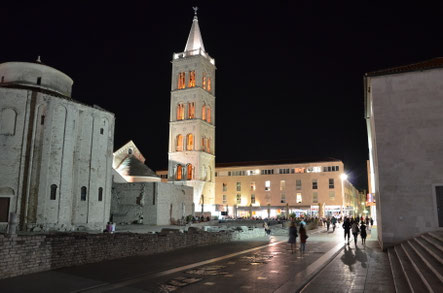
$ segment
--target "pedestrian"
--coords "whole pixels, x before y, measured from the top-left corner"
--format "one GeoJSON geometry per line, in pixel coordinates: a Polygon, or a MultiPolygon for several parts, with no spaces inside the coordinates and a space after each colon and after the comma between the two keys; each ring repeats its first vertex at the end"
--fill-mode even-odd
{"type": "Polygon", "coordinates": [[[333,230],[334,233],[336,227],[337,219],[333,216],[331,221],[333,230]]]}
{"type": "Polygon", "coordinates": [[[327,229],[327,231],[329,231],[330,225],[330,218],[328,217],[326,221],[327,229]]]}
{"type": "Polygon", "coordinates": [[[358,220],[356,219],[357,220],[353,221],[351,228],[354,239],[355,246],[357,246],[357,241],[359,230],[358,224],[358,220]]]}
{"type": "Polygon", "coordinates": [[[300,224],[299,232],[300,236],[300,251],[302,256],[303,256],[305,251],[306,241],[308,237],[306,230],[303,224],[300,224]]]}
{"type": "Polygon", "coordinates": [[[349,218],[345,217],[344,222],[342,226],[344,229],[344,238],[346,243],[346,235],[347,237],[347,242],[349,246],[350,238],[350,234],[351,224],[349,218]]]}
{"type": "Polygon", "coordinates": [[[290,225],[289,232],[289,238],[288,243],[292,244],[291,245],[291,254],[295,253],[294,252],[294,248],[296,244],[296,239],[298,236],[297,229],[296,225],[294,221],[292,221],[290,225]]]}
{"type": "Polygon", "coordinates": [[[270,229],[268,224],[265,220],[264,225],[265,233],[268,235],[270,235],[271,230],[270,229]]]}
{"type": "Polygon", "coordinates": [[[372,217],[370,217],[370,222],[371,228],[372,228],[374,221],[372,217]]]}
{"type": "Polygon", "coordinates": [[[367,227],[365,223],[365,222],[362,221],[360,227],[360,234],[362,241],[362,245],[365,245],[365,243],[367,235],[366,229],[367,227]]]}

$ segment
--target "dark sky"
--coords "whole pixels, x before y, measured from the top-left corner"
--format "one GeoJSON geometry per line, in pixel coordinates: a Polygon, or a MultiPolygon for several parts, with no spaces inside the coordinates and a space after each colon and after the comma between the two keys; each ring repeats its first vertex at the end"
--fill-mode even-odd
{"type": "Polygon", "coordinates": [[[406,2],[386,1],[355,1],[345,4],[338,4],[333,1],[267,1],[262,4],[258,1],[181,1],[119,1],[117,6],[110,1],[99,3],[95,1],[59,1],[57,5],[50,5],[35,1],[34,6],[2,3],[0,17],[1,39],[0,62],[15,61],[34,61],[39,54],[44,63],[68,74],[74,79],[73,99],[89,104],[96,104],[116,114],[115,150],[132,138],[147,159],[147,165],[156,170],[167,168],[167,152],[172,52],[183,52],[194,14],[191,6],[199,5],[199,22],[206,50],[216,61],[216,161],[220,163],[246,161],[335,157],[343,161],[353,183],[359,188],[367,188],[366,161],[368,157],[366,126],[364,118],[363,79],[364,72],[417,62],[443,55],[443,5],[429,1],[406,2]]]}

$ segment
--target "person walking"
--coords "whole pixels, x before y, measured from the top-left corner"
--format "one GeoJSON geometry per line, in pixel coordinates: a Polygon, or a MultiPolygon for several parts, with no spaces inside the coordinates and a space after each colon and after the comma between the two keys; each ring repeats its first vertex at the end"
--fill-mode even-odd
{"type": "Polygon", "coordinates": [[[359,230],[358,224],[358,220],[357,219],[353,221],[351,228],[354,239],[355,246],[357,246],[357,241],[359,230]]]}
{"type": "Polygon", "coordinates": [[[296,225],[294,221],[292,221],[290,226],[289,229],[289,238],[288,243],[292,244],[291,245],[291,254],[295,253],[294,252],[294,248],[296,244],[296,239],[298,236],[297,229],[296,225]]]}
{"type": "Polygon", "coordinates": [[[365,243],[367,235],[366,229],[367,227],[365,223],[366,222],[361,222],[360,229],[360,234],[362,242],[362,245],[365,245],[365,243]]]}
{"type": "Polygon", "coordinates": [[[337,221],[337,219],[333,216],[331,221],[332,225],[333,232],[335,232],[336,225],[337,221]]]}
{"type": "Polygon", "coordinates": [[[372,217],[370,217],[370,222],[371,228],[372,228],[374,221],[372,217]]]}
{"type": "Polygon", "coordinates": [[[303,224],[300,224],[299,235],[300,233],[300,252],[303,257],[305,251],[306,241],[308,237],[306,231],[306,230],[303,224]]]}
{"type": "Polygon", "coordinates": [[[346,243],[346,235],[347,237],[347,242],[349,246],[350,238],[350,234],[351,224],[349,218],[346,217],[344,220],[344,222],[342,226],[344,229],[344,238],[346,243]]]}
{"type": "Polygon", "coordinates": [[[264,224],[264,228],[267,235],[270,235],[271,230],[270,229],[268,224],[265,220],[264,224]]]}
{"type": "Polygon", "coordinates": [[[330,218],[328,217],[326,221],[327,229],[327,231],[329,231],[330,225],[330,218]]]}

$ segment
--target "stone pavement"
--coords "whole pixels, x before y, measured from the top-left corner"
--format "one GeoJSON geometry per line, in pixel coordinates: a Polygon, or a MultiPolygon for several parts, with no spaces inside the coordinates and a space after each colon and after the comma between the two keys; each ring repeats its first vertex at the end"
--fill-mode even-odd
{"type": "Polygon", "coordinates": [[[295,292],[304,287],[304,292],[369,292],[375,291],[392,292],[393,284],[386,253],[381,252],[376,241],[367,239],[367,247],[356,250],[352,243],[349,249],[343,250],[343,230],[339,228],[333,233],[320,229],[310,233],[305,254],[301,256],[299,251],[292,255],[286,236],[272,236],[271,241],[264,239],[238,241],[226,244],[184,249],[156,255],[138,256],[17,277],[0,281],[1,292],[175,292],[295,292]],[[325,267],[316,278],[313,273],[324,267],[325,267]]]}

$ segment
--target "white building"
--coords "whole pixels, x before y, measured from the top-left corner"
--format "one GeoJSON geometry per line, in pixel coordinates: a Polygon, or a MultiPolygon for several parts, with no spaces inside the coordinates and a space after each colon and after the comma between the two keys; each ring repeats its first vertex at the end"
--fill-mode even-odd
{"type": "Polygon", "coordinates": [[[184,52],[173,54],[172,69],[171,97],[168,162],[168,179],[175,184],[192,186],[194,190],[193,199],[196,211],[215,211],[215,205],[215,94],[215,61],[206,53],[203,43],[197,17],[195,14],[184,52]]]}
{"type": "Polygon", "coordinates": [[[365,77],[365,106],[368,135],[370,166],[370,188],[375,194],[377,206],[378,238],[383,249],[422,233],[443,227],[443,67],[443,58],[437,58],[423,62],[369,73],[365,77]]]}
{"type": "Polygon", "coordinates": [[[95,106],[88,106],[75,101],[71,97],[72,79],[60,71],[40,63],[7,62],[0,65],[0,229],[5,229],[11,211],[17,214],[20,230],[72,230],[82,227],[89,229],[102,230],[109,219],[111,184],[112,158],[114,123],[114,114],[95,106]]]}

